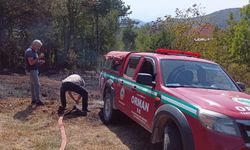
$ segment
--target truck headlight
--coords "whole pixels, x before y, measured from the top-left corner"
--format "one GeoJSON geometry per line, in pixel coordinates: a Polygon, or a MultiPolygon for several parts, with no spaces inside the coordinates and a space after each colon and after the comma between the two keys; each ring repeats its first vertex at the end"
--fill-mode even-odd
{"type": "Polygon", "coordinates": [[[201,109],[198,113],[199,119],[203,126],[205,126],[207,129],[215,131],[222,133],[231,135],[240,136],[238,127],[234,121],[230,118],[229,117],[219,113],[207,110],[201,109]]]}

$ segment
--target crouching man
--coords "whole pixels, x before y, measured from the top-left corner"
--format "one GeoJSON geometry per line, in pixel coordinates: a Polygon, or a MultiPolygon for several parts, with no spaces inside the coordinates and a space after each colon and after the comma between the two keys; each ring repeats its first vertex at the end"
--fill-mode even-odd
{"type": "Polygon", "coordinates": [[[68,92],[70,97],[78,104],[81,98],[82,98],[82,112],[87,113],[88,111],[88,93],[84,87],[85,86],[85,82],[78,74],[74,74],[69,76],[63,80],[62,79],[62,84],[60,89],[60,93],[61,105],[59,108],[59,112],[63,114],[66,107],[66,92],[68,92]],[[75,93],[79,94],[78,98],[75,98],[72,94],[71,92],[75,92],[75,93]]]}

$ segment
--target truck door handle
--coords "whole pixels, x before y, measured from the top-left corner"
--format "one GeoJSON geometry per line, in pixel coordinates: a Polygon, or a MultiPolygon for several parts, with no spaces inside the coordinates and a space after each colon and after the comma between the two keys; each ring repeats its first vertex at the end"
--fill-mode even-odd
{"type": "Polygon", "coordinates": [[[121,86],[122,85],[125,83],[122,81],[119,82],[121,86]]]}
{"type": "Polygon", "coordinates": [[[132,88],[133,91],[136,91],[137,89],[136,85],[135,87],[134,85],[132,88]]]}

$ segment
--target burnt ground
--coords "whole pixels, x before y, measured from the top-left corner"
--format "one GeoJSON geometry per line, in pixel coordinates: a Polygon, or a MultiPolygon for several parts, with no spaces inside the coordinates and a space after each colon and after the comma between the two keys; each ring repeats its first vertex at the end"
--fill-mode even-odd
{"type": "MultiPolygon", "coordinates": [[[[43,150],[52,149],[59,149],[61,141],[60,132],[57,121],[58,121],[57,109],[59,105],[59,91],[61,80],[68,75],[65,74],[45,76],[40,77],[42,99],[45,103],[45,106],[39,107],[32,107],[30,104],[31,99],[29,87],[29,77],[25,75],[12,74],[10,75],[0,75],[0,149],[12,150],[35,149],[43,150]]],[[[109,149],[107,150],[124,149],[140,150],[161,149],[159,145],[154,145],[150,143],[150,133],[148,132],[131,120],[123,115],[112,125],[104,125],[100,118],[102,111],[103,103],[98,88],[98,76],[94,74],[85,74],[83,76],[87,84],[86,87],[89,93],[89,109],[90,111],[87,116],[81,116],[72,114],[64,117],[64,123],[67,139],[67,144],[66,149],[109,149]]],[[[69,108],[74,106],[69,101],[69,108]]]]}

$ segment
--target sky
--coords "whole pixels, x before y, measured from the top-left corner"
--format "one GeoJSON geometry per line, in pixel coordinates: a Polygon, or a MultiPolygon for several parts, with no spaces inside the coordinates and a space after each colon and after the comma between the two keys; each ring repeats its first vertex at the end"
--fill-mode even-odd
{"type": "Polygon", "coordinates": [[[216,11],[229,8],[233,8],[242,7],[249,3],[250,0],[123,0],[125,3],[125,5],[130,5],[130,9],[132,12],[132,14],[128,16],[133,19],[138,19],[144,22],[147,22],[154,21],[159,17],[163,17],[166,15],[170,15],[173,17],[175,16],[175,12],[176,8],[178,8],[182,10],[190,7],[194,4],[198,4],[202,9],[202,13],[209,14],[216,11]]]}

